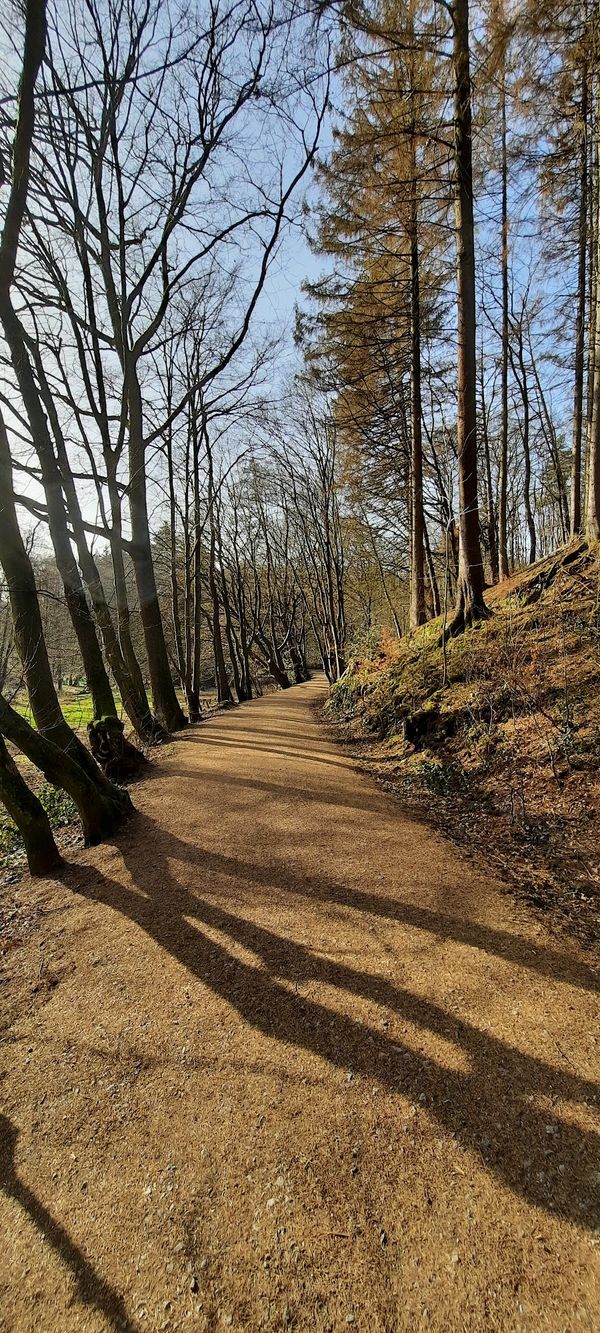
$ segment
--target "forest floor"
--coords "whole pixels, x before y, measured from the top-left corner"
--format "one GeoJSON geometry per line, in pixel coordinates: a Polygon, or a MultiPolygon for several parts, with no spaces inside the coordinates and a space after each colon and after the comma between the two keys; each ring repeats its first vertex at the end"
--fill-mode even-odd
{"type": "Polygon", "coordinates": [[[150,777],[134,787],[137,814],[113,845],[75,851],[61,881],[11,885],[15,913],[3,947],[0,1328],[20,1333],[173,1329],[383,1333],[418,1330],[452,1333],[597,1330],[600,1301],[598,970],[577,942],[551,937],[543,921],[494,879],[484,860],[470,861],[376,786],[328,736],[316,713],[324,685],[319,679],[202,722],[158,755],[150,777]]]}
{"type": "Polygon", "coordinates": [[[326,711],[341,738],[366,772],[400,797],[405,813],[414,815],[478,858],[484,848],[488,870],[511,883],[513,893],[542,912],[551,928],[574,935],[587,947],[600,944],[600,552],[575,542],[485,592],[491,618],[447,644],[444,662],[439,618],[400,640],[382,633],[356,653],[334,690],[326,711]]]}

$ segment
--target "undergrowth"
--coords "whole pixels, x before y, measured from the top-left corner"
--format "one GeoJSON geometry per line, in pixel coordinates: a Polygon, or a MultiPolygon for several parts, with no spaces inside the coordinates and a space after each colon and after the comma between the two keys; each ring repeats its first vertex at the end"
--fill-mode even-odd
{"type": "Polygon", "coordinates": [[[590,901],[596,914],[600,895],[599,761],[600,753],[600,564],[598,556],[578,546],[525,572],[488,595],[492,618],[447,644],[445,655],[440,645],[440,621],[433,622],[400,641],[383,632],[372,636],[367,651],[354,653],[341,680],[333,687],[326,712],[360,748],[378,774],[467,846],[481,830],[486,852],[502,869],[524,880],[534,874],[538,897],[540,876],[552,882],[553,902],[561,881],[579,904],[590,901]]]}
{"type": "MultiPolygon", "coordinates": [[[[46,782],[41,785],[36,794],[47,814],[52,828],[56,829],[71,825],[78,817],[77,807],[67,793],[46,782]]],[[[18,829],[4,810],[0,806],[0,866],[7,868],[21,863],[25,856],[24,844],[18,829]]]]}

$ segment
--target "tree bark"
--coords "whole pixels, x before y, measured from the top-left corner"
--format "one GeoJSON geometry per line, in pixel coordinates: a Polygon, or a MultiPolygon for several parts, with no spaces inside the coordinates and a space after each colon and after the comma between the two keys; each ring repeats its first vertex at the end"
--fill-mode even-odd
{"type": "Polygon", "coordinates": [[[570,534],[573,538],[580,532],[582,519],[581,497],[583,436],[583,411],[585,343],[586,283],[588,232],[588,145],[587,136],[588,114],[588,72],[585,64],[582,71],[581,112],[582,127],[581,135],[579,198],[577,308],[576,315],[573,420],[570,504],[570,534]]]}
{"type": "MultiPolygon", "coordinates": [[[[0,733],[12,742],[44,775],[52,784],[68,792],[74,801],[81,817],[86,845],[96,844],[114,832],[115,828],[129,815],[133,808],[128,792],[109,783],[102,775],[107,791],[99,791],[97,785],[71,756],[27,723],[0,694],[0,733]]],[[[99,771],[89,755],[91,764],[99,771]]]]}
{"type": "Polygon", "coordinates": [[[221,608],[216,576],[216,543],[215,494],[212,452],[207,430],[204,429],[204,440],[207,456],[208,478],[208,491],[207,496],[209,527],[209,545],[208,578],[212,612],[211,622],[217,703],[226,705],[234,703],[226,667],[221,629],[220,616],[221,608]]]}
{"type": "Polygon", "coordinates": [[[491,582],[495,584],[499,581],[499,571],[497,531],[493,487],[487,412],[486,408],[484,374],[483,346],[480,355],[480,391],[482,438],[485,466],[486,494],[486,520],[490,565],[491,582]]]}
{"type": "Polygon", "coordinates": [[[509,577],[509,568],[507,538],[508,451],[508,381],[509,359],[509,283],[508,260],[508,187],[506,97],[503,54],[501,101],[501,280],[502,302],[501,353],[501,422],[498,521],[499,576],[501,580],[509,577]]]}
{"type": "Polygon", "coordinates": [[[457,255],[458,335],[458,410],[457,425],[458,481],[460,512],[460,532],[457,602],[449,633],[457,633],[472,623],[489,615],[484,600],[484,575],[479,533],[477,474],[476,365],[475,272],[472,161],[472,128],[468,0],[455,0],[452,10],[453,36],[456,195],[455,204],[455,220],[457,255]]]}
{"type": "Polygon", "coordinates": [[[410,622],[413,629],[426,621],[425,597],[423,484],[421,365],[419,244],[418,239],[418,211],[416,197],[416,155],[413,133],[412,144],[412,167],[413,173],[410,234],[411,275],[411,516],[410,622]]]}
{"type": "Polygon", "coordinates": [[[3,736],[0,733],[0,798],[20,833],[24,844],[29,870],[35,876],[50,876],[61,868],[63,861],[55,842],[48,817],[38,798],[29,787],[20,773],[6,746],[3,736]]]}
{"type": "Polygon", "coordinates": [[[79,564],[94,610],[101,634],[107,659],[119,690],[124,708],[137,734],[141,740],[154,744],[164,739],[166,734],[152,715],[139,669],[133,679],[119,641],[99,570],[89,547],[75,485],[71,473],[62,433],[58,427],[55,431],[59,466],[68,515],[72,527],[79,564]]]}
{"type": "Polygon", "coordinates": [[[424,532],[425,546],[427,569],[431,595],[432,613],[433,617],[438,617],[441,613],[442,608],[438,582],[436,575],[427,526],[425,523],[424,532]]]}
{"type": "Polygon", "coordinates": [[[202,715],[201,694],[201,629],[202,625],[201,600],[202,553],[201,546],[202,530],[200,512],[200,433],[194,419],[192,438],[193,496],[193,534],[192,613],[191,626],[192,686],[193,715],[191,721],[199,721],[202,715]]]}
{"type": "Polygon", "coordinates": [[[130,470],[129,497],[131,529],[131,553],[135,575],[152,689],[154,709],[160,721],[169,732],[184,729],[187,721],[179,703],[173,683],[166,645],[153,563],[148,519],[144,446],[142,401],[136,368],[126,360],[125,379],[129,426],[129,466],[130,470]]]}
{"type": "Polygon", "coordinates": [[[595,220],[595,266],[592,354],[592,372],[591,421],[590,425],[585,532],[588,541],[598,541],[600,537],[600,283],[599,279],[600,267],[600,195],[597,195],[595,220]]]}
{"type": "Polygon", "coordinates": [[[537,536],[534,516],[531,504],[531,462],[530,439],[530,410],[527,368],[525,357],[522,325],[518,326],[516,338],[518,357],[518,369],[511,350],[511,360],[514,374],[517,381],[522,401],[523,413],[522,437],[524,461],[523,495],[529,539],[529,564],[534,563],[537,553],[537,536]]]}
{"type": "MultiPolygon", "coordinates": [[[[65,601],[77,639],[95,716],[116,716],[116,709],[96,630],[70,540],[60,474],[43,405],[45,377],[39,390],[32,369],[24,330],[14,310],[9,295],[0,295],[0,315],[40,465],[47,509],[49,531],[65,595],[65,601]]],[[[41,371],[39,352],[34,352],[34,359],[41,371]]]]}
{"type": "Polygon", "coordinates": [[[123,803],[131,805],[126,794],[107,780],[86,748],[64,719],[54,685],[48,656],[33,569],[18,526],[12,481],[12,469],[6,434],[0,413],[0,494],[1,498],[0,547],[0,561],[5,573],[14,627],[15,643],[22,665],[32,711],[39,733],[50,740],[75,766],[80,768],[91,788],[97,791],[98,801],[111,801],[116,809],[123,803]]]}

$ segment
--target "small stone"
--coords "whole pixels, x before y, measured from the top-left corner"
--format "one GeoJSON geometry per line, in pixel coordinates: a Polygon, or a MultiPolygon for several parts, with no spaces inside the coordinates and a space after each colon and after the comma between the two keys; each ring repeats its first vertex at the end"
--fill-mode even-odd
{"type": "Polygon", "coordinates": [[[197,1278],[195,1275],[191,1277],[190,1284],[190,1291],[193,1293],[197,1293],[199,1289],[199,1283],[197,1278]]]}
{"type": "Polygon", "coordinates": [[[383,1229],[381,1229],[379,1238],[381,1247],[385,1247],[388,1242],[388,1237],[386,1231],[383,1229]]]}

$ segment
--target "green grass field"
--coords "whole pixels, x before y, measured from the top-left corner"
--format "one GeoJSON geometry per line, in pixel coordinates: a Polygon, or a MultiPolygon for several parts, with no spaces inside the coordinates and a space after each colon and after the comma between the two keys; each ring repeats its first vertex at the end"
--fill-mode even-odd
{"type": "MultiPolygon", "coordinates": [[[[85,731],[87,724],[94,718],[91,696],[85,688],[66,686],[59,693],[59,701],[65,719],[72,729],[79,732],[85,731]]],[[[19,695],[13,704],[14,708],[34,726],[33,719],[27,695],[19,695]]],[[[214,693],[202,691],[202,705],[209,708],[214,706],[215,700],[214,693]]],[[[124,717],[123,706],[118,692],[114,691],[114,696],[119,716],[124,717]]],[[[177,696],[184,710],[187,711],[185,698],[178,689],[177,696]]],[[[152,707],[152,693],[148,691],[149,702],[152,707]]]]}
{"type": "MultiPolygon", "coordinates": [[[[81,731],[85,729],[94,716],[91,696],[86,689],[75,687],[66,687],[59,693],[59,701],[65,719],[74,731],[81,731]]],[[[13,706],[29,722],[34,725],[28,698],[24,695],[18,697],[13,706]]],[[[122,708],[120,698],[115,693],[115,701],[120,715],[122,715],[122,708]]]]}
{"type": "MultiPolygon", "coordinates": [[[[18,754],[18,764],[30,786],[35,790],[48,814],[53,828],[59,828],[77,819],[76,807],[66,794],[44,782],[41,775],[25,756],[18,754]]],[[[85,741],[87,724],[94,718],[91,695],[82,687],[66,686],[59,692],[59,701],[65,719],[73,730],[81,734],[85,741]]],[[[18,865],[24,861],[24,850],[20,834],[0,802],[0,869],[18,865]]],[[[13,708],[34,726],[32,714],[27,696],[23,694],[13,701],[13,708]]],[[[202,708],[214,708],[216,700],[215,693],[202,691],[202,708]]],[[[120,696],[115,691],[114,696],[119,715],[124,716],[120,696]]],[[[176,692],[185,712],[186,704],[181,691],[176,692]]],[[[149,692],[148,697],[152,707],[152,696],[149,692]]]]}

